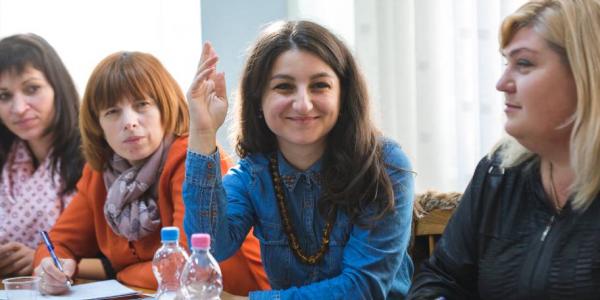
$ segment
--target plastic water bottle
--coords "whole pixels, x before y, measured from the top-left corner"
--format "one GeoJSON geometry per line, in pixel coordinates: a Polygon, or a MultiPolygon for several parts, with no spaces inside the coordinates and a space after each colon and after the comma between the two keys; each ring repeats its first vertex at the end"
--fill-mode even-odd
{"type": "Polygon", "coordinates": [[[162,300],[180,299],[182,295],[177,295],[180,290],[180,281],[182,272],[189,258],[185,250],[179,246],[179,229],[176,227],[162,227],[161,234],[162,245],[155,253],[152,263],[152,269],[158,283],[158,288],[155,298],[162,300]]]}
{"type": "Polygon", "coordinates": [[[216,300],[220,299],[220,295],[222,290],[222,274],[219,265],[209,251],[211,242],[210,235],[201,233],[197,234],[193,234],[191,238],[192,254],[183,271],[181,282],[183,293],[187,299],[193,299],[216,300]]]}

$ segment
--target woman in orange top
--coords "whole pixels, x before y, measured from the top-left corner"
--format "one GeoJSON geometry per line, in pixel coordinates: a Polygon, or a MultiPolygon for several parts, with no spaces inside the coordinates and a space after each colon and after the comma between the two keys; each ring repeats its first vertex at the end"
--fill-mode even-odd
{"type": "MultiPolygon", "coordinates": [[[[44,292],[51,294],[61,294],[68,290],[67,277],[73,277],[76,272],[76,261],[86,257],[94,257],[101,253],[107,258],[115,272],[118,280],[128,285],[151,289],[155,289],[157,285],[151,269],[151,263],[154,253],[160,245],[160,228],[164,226],[178,226],[183,233],[182,225],[184,212],[182,194],[189,119],[187,103],[176,82],[156,58],[148,54],[136,52],[117,52],[102,60],[91,75],[84,96],[80,114],[80,123],[84,154],[88,162],[77,185],[78,193],[58,220],[50,233],[57,255],[62,261],[64,274],[57,269],[44,246],[39,246],[34,258],[35,273],[42,277],[41,287],[44,292]]],[[[245,247],[230,260],[222,263],[225,290],[234,294],[246,294],[250,291],[266,287],[266,276],[260,262],[259,246],[254,237],[249,235],[245,242],[245,247]]],[[[219,163],[224,171],[230,167],[227,157],[219,163]]],[[[182,235],[180,243],[187,248],[186,237],[182,235]]]]}

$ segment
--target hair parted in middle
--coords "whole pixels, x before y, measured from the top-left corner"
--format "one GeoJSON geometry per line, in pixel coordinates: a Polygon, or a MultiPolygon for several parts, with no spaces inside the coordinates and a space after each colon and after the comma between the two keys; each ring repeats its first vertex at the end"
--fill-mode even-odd
{"type": "Polygon", "coordinates": [[[187,135],[189,124],[188,106],[183,92],[175,80],[160,62],[160,61],[150,54],[139,52],[128,52],[122,51],[110,55],[101,61],[96,67],[89,78],[83,98],[80,115],[80,127],[84,154],[87,162],[96,170],[101,172],[114,152],[105,139],[99,120],[99,111],[115,105],[126,98],[135,99],[154,99],[161,113],[161,122],[166,134],[173,134],[177,136],[187,135]]]}
{"type": "Polygon", "coordinates": [[[306,51],[316,56],[332,68],[340,81],[340,110],[338,120],[328,135],[323,160],[324,195],[320,211],[324,216],[333,204],[344,210],[354,222],[366,225],[358,219],[366,207],[374,203],[377,208],[371,219],[378,219],[394,209],[394,200],[391,182],[386,172],[382,156],[382,148],[379,139],[380,134],[372,122],[370,115],[370,101],[365,81],[352,54],[344,43],[327,29],[318,24],[308,21],[280,21],[269,25],[262,31],[254,45],[250,48],[241,79],[236,110],[237,118],[234,130],[236,152],[242,158],[255,153],[269,153],[277,151],[277,138],[260,115],[263,97],[274,63],[281,54],[290,50],[306,51]]]}

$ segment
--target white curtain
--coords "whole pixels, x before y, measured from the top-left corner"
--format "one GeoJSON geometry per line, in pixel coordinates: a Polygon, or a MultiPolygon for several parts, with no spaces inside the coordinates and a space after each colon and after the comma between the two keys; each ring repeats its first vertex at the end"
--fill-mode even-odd
{"type": "Polygon", "coordinates": [[[502,70],[501,56],[498,51],[498,29],[503,17],[522,4],[524,0],[452,0],[354,0],[355,28],[354,49],[369,82],[371,93],[375,101],[374,115],[385,134],[400,142],[412,160],[414,169],[417,173],[417,191],[432,189],[443,191],[463,191],[471,177],[477,162],[501,136],[503,131],[503,106],[502,95],[495,90],[495,83],[502,70]]]}

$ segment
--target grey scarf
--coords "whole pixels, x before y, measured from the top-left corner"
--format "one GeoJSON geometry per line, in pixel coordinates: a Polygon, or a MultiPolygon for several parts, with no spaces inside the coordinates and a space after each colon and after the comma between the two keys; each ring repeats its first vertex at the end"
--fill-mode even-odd
{"type": "Polygon", "coordinates": [[[115,233],[126,238],[130,241],[136,241],[156,231],[160,225],[160,216],[157,204],[158,193],[157,188],[160,175],[169,150],[174,138],[169,134],[163,140],[155,152],[141,165],[131,166],[127,160],[115,153],[107,168],[103,171],[103,177],[107,191],[107,197],[104,206],[104,214],[108,224],[115,233]]]}

